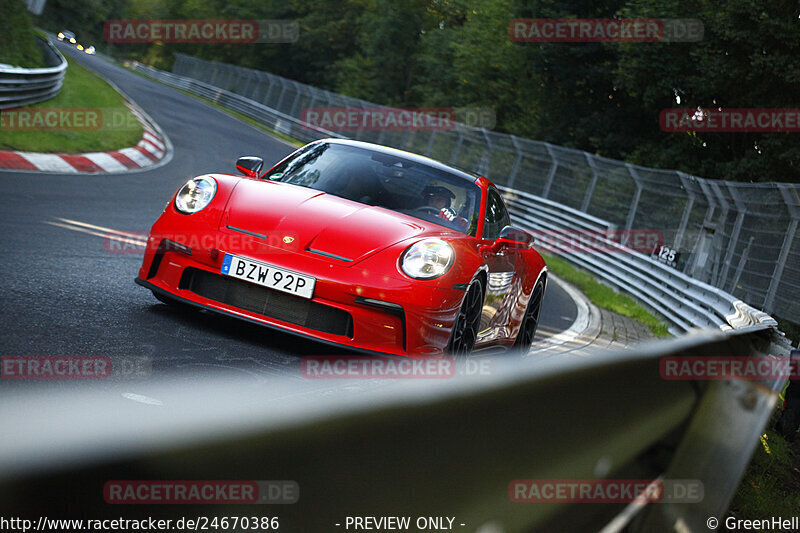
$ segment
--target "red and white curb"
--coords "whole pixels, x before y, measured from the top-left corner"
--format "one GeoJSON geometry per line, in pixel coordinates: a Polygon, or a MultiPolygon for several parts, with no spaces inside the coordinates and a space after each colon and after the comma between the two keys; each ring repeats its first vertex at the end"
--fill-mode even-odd
{"type": "Polygon", "coordinates": [[[142,138],[136,146],[113,151],[76,154],[56,154],[15,151],[0,151],[0,169],[26,170],[31,171],[66,173],[117,173],[144,169],[162,161],[171,150],[168,139],[161,133],[157,125],[142,110],[126,101],[125,105],[142,125],[144,129],[142,138]]]}

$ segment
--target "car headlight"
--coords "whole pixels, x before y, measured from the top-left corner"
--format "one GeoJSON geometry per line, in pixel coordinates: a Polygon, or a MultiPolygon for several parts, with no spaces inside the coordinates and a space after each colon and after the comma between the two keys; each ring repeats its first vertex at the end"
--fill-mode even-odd
{"type": "Polygon", "coordinates": [[[188,181],[178,192],[175,199],[175,206],[178,211],[185,214],[193,214],[205,208],[211,201],[214,197],[217,190],[217,185],[215,179],[204,177],[197,177],[188,181]]]}
{"type": "Polygon", "coordinates": [[[410,246],[401,256],[400,265],[403,272],[414,279],[431,279],[444,275],[454,263],[455,255],[453,248],[446,242],[440,239],[431,238],[422,240],[410,246]]]}

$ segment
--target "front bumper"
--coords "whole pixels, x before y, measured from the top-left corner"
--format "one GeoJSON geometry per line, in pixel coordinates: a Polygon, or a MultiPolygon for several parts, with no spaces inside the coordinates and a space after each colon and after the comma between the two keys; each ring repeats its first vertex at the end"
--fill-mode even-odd
{"type": "Polygon", "coordinates": [[[225,250],[211,245],[220,241],[190,237],[181,244],[169,239],[152,236],[160,234],[153,230],[136,283],[156,292],[161,292],[191,304],[321,341],[362,351],[411,356],[443,355],[453,322],[465,293],[458,289],[443,289],[430,282],[420,283],[400,276],[386,275],[387,266],[368,259],[356,265],[343,264],[325,257],[315,258],[302,253],[279,250],[243,235],[234,247],[228,240],[225,250]],[[315,277],[316,285],[311,300],[290,295],[220,274],[224,253],[246,257],[315,277]]]}

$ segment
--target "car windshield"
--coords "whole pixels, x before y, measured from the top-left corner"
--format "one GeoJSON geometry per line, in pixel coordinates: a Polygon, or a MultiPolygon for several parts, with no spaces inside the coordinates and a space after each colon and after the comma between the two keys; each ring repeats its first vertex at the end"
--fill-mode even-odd
{"type": "Polygon", "coordinates": [[[328,143],[313,144],[273,169],[267,175],[267,179],[308,187],[364,204],[388,209],[441,225],[474,236],[476,232],[480,197],[479,185],[455,174],[413,160],[382,152],[347,145],[328,143]]]}

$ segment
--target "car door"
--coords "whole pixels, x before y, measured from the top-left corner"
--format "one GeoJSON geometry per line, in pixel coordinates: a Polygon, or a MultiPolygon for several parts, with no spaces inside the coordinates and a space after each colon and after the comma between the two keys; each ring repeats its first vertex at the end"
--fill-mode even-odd
{"type": "Polygon", "coordinates": [[[510,336],[510,332],[508,327],[509,319],[515,301],[519,283],[519,277],[516,270],[520,253],[514,247],[504,246],[497,241],[501,231],[505,226],[510,225],[510,216],[501,195],[495,188],[490,187],[487,192],[486,206],[483,230],[481,238],[481,253],[488,270],[488,283],[486,289],[483,310],[477,342],[487,342],[510,336]]]}

